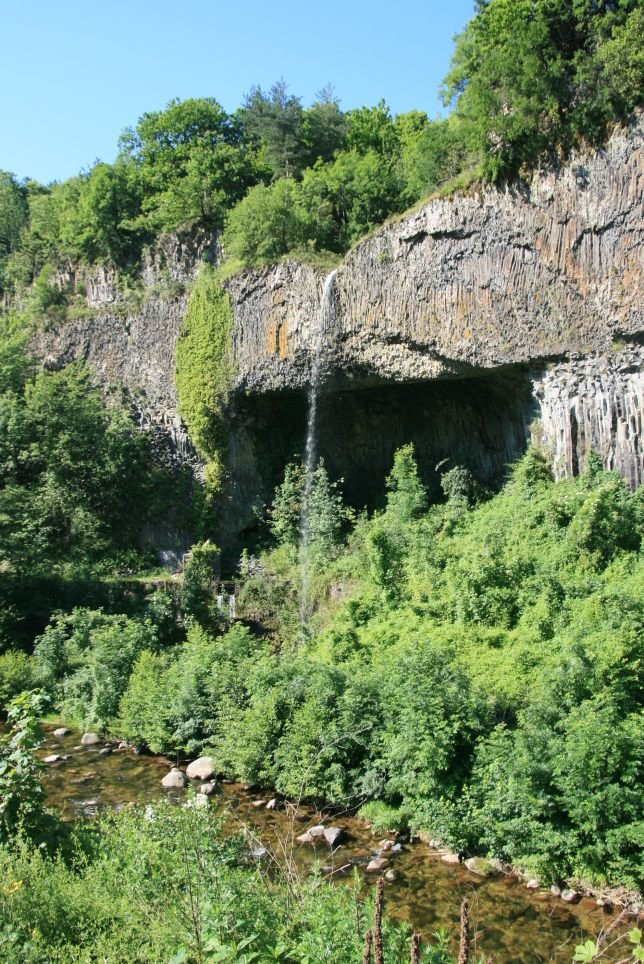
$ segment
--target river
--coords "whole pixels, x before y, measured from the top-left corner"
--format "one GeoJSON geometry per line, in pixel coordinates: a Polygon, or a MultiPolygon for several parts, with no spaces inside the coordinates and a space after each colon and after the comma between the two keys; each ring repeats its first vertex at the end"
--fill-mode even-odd
{"type": "MultiPolygon", "coordinates": [[[[475,934],[473,959],[492,957],[494,964],[572,961],[575,944],[594,937],[612,918],[590,898],[570,906],[546,890],[529,891],[515,876],[504,874],[484,880],[469,872],[463,864],[444,864],[439,853],[420,841],[404,843],[402,853],[387,856],[396,879],[386,882],[385,907],[392,916],[409,922],[428,937],[440,927],[456,936],[458,932],[461,900],[466,896],[470,904],[470,921],[475,934]]],[[[337,880],[357,866],[362,872],[378,851],[378,846],[385,834],[374,835],[364,822],[349,815],[318,811],[303,804],[270,811],[265,805],[272,795],[231,783],[222,783],[220,792],[209,798],[209,805],[224,817],[224,826],[249,833],[249,848],[260,853],[262,847],[293,862],[303,871],[317,862],[325,873],[337,880]],[[342,843],[333,854],[324,839],[313,844],[298,845],[295,838],[310,826],[321,822],[344,829],[342,843]]],[[[171,765],[166,758],[134,753],[130,748],[101,754],[102,745],[81,747],[78,732],[55,738],[52,724],[47,724],[40,755],[61,754],[69,758],[48,766],[43,776],[48,804],[68,820],[94,816],[102,810],[115,809],[134,804],[149,804],[168,795],[179,801],[186,791],[163,791],[160,781],[171,765]]],[[[376,874],[365,875],[365,887],[375,882],[376,874]]],[[[619,960],[619,954],[604,956],[603,960],[619,960]]]]}

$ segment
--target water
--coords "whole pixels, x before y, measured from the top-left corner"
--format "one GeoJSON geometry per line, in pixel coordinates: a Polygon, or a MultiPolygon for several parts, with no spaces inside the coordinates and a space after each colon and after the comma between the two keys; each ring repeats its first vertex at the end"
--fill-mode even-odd
{"type": "Polygon", "coordinates": [[[306,625],[308,617],[309,572],[308,555],[310,539],[310,505],[314,475],[317,459],[317,416],[321,373],[322,351],[326,332],[335,322],[334,269],[324,280],[317,326],[314,333],[308,403],[307,430],[304,465],[304,483],[300,517],[300,547],[299,551],[301,580],[300,591],[300,617],[302,624],[306,625]]]}
{"type": "MultiPolygon", "coordinates": [[[[515,877],[504,875],[484,880],[468,872],[464,865],[443,864],[439,853],[421,842],[405,843],[401,853],[390,858],[397,879],[386,883],[385,907],[388,914],[408,921],[428,938],[439,928],[444,928],[456,939],[458,934],[460,903],[464,895],[469,898],[471,926],[475,934],[476,955],[491,956],[496,964],[534,964],[547,961],[571,962],[575,944],[594,937],[612,918],[589,899],[571,907],[545,891],[530,892],[515,877]]],[[[220,794],[210,798],[210,806],[224,817],[224,825],[232,832],[243,831],[248,837],[250,852],[266,849],[286,872],[295,869],[305,872],[317,864],[329,879],[342,879],[357,867],[362,873],[386,834],[374,835],[364,822],[346,814],[319,811],[302,804],[269,811],[265,806],[274,794],[225,783],[220,794]],[[340,826],[345,834],[342,845],[332,852],[323,840],[311,845],[299,845],[295,837],[319,822],[340,826]]],[[[57,739],[47,725],[47,737],[40,752],[43,757],[51,753],[69,754],[69,760],[49,766],[44,776],[48,803],[69,820],[92,816],[104,809],[119,809],[133,803],[143,805],[165,797],[181,800],[184,791],[163,791],[160,783],[171,763],[165,758],[134,754],[130,749],[100,756],[100,746],[80,747],[78,733],[57,739]]],[[[624,955],[619,946],[602,959],[614,962],[624,955]]],[[[373,886],[376,875],[364,875],[365,887],[373,886]]]]}

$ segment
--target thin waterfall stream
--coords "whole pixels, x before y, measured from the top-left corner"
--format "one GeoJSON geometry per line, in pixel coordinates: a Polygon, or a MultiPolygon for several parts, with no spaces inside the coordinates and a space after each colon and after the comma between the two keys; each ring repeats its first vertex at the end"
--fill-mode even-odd
{"type": "Polygon", "coordinates": [[[333,270],[325,277],[312,348],[312,357],[308,401],[307,431],[304,464],[304,481],[300,517],[300,544],[299,549],[300,571],[300,618],[302,625],[306,625],[308,614],[308,604],[310,573],[309,562],[310,532],[310,508],[317,457],[317,416],[322,367],[322,356],[326,332],[335,322],[335,303],[334,280],[337,271],[333,270]]]}

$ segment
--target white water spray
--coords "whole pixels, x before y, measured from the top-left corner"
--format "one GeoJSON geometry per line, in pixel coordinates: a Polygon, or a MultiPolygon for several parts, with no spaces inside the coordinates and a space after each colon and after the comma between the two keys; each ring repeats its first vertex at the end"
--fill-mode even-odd
{"type": "Polygon", "coordinates": [[[314,335],[308,402],[307,431],[304,464],[304,482],[300,516],[300,572],[301,576],[300,595],[300,616],[302,624],[306,624],[308,611],[309,568],[308,555],[310,539],[310,500],[317,457],[317,417],[323,345],[326,333],[335,321],[334,270],[325,279],[322,292],[317,328],[314,335]]]}

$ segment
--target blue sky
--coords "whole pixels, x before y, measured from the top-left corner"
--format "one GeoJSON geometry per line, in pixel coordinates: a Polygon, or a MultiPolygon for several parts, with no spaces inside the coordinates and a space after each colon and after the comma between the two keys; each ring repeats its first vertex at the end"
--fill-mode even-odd
{"type": "Polygon", "coordinates": [[[449,64],[453,35],[461,30],[473,12],[473,0],[370,0],[330,0],[316,5],[288,2],[180,0],[83,0],[5,0],[0,3],[0,168],[45,182],[69,177],[98,159],[113,161],[120,132],[146,111],[160,110],[173,97],[213,96],[229,111],[234,110],[254,83],[267,88],[282,75],[306,107],[325,84],[332,83],[344,110],[385,99],[395,114],[417,107],[435,117],[442,109],[436,93],[449,64]]]}

